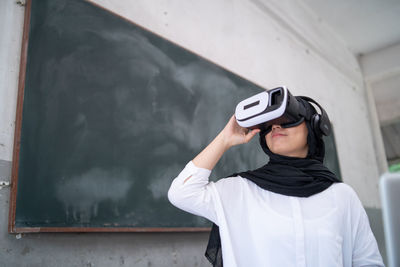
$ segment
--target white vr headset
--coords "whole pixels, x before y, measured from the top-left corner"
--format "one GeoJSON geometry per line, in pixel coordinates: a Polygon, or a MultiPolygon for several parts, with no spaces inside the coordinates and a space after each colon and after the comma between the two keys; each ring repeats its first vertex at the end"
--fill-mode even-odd
{"type": "Polygon", "coordinates": [[[331,125],[327,114],[321,106],[315,101],[309,97],[299,96],[304,100],[315,104],[321,109],[321,114],[308,115],[306,109],[289,91],[285,86],[280,87],[265,91],[241,101],[236,107],[235,114],[237,123],[242,127],[252,129],[271,130],[272,125],[277,124],[284,128],[293,127],[298,125],[306,119],[310,121],[314,130],[318,134],[329,135],[331,131],[331,125]]]}

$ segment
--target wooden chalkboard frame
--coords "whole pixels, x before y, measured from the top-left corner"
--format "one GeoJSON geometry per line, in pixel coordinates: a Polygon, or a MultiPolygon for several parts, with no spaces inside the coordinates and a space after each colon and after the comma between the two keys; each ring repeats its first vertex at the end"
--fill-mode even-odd
{"type": "Polygon", "coordinates": [[[22,118],[23,100],[25,84],[26,72],[27,55],[29,35],[29,30],[31,10],[31,0],[27,0],[25,7],[23,34],[22,40],[20,61],[19,76],[18,86],[17,101],[16,111],[15,128],[14,138],[12,167],[11,182],[10,203],[9,210],[9,220],[8,229],[9,233],[24,232],[35,232],[35,229],[22,229],[20,230],[15,228],[16,202],[17,191],[18,183],[18,169],[19,165],[20,143],[21,138],[22,118]]]}
{"type": "MultiPolygon", "coordinates": [[[[212,229],[208,227],[182,227],[176,228],[172,227],[168,228],[136,227],[121,227],[117,228],[105,227],[15,227],[16,209],[16,205],[18,182],[18,176],[19,162],[22,122],[24,91],[25,87],[26,69],[28,53],[28,49],[30,22],[32,0],[27,0],[25,7],[23,33],[21,51],[18,86],[14,142],[11,180],[10,203],[9,207],[8,228],[8,233],[24,233],[47,232],[207,232],[212,229]]],[[[85,0],[89,3],[103,9],[124,20],[148,31],[164,39],[165,38],[129,20],[95,3],[85,0]]],[[[182,48],[183,47],[169,40],[167,40],[182,48]]],[[[201,57],[201,56],[191,51],[191,52],[201,57]]]]}
{"type": "MultiPolygon", "coordinates": [[[[22,122],[23,106],[25,85],[28,50],[29,37],[32,0],[27,0],[25,7],[23,33],[21,49],[19,76],[16,114],[15,127],[11,181],[11,186],[8,225],[8,233],[26,233],[49,232],[208,232],[212,229],[209,227],[161,227],[157,228],[151,227],[16,227],[16,206],[17,198],[18,176],[20,153],[22,122]]],[[[197,53],[178,44],[124,17],[89,0],[83,0],[110,13],[115,16],[120,18],[163,39],[168,41],[177,46],[188,51],[205,60],[229,72],[262,88],[262,86],[245,78],[238,74],[233,72],[213,61],[202,56],[197,53]]]]}
{"type": "MultiPolygon", "coordinates": [[[[151,227],[16,227],[16,209],[18,181],[18,176],[20,156],[22,121],[25,85],[27,61],[28,57],[28,47],[29,37],[32,0],[26,0],[24,20],[23,33],[21,49],[18,89],[15,126],[12,169],[11,186],[8,225],[8,233],[24,233],[47,232],[206,232],[210,231],[210,227],[161,227],[157,228],[151,227]]],[[[203,59],[221,68],[234,74],[244,80],[246,80],[263,89],[263,87],[254,82],[249,80],[202,56],[158,34],[151,31],[150,30],[95,3],[90,0],[84,0],[87,2],[112,14],[113,15],[149,32],[181,48],[186,50],[203,59]]],[[[334,135],[333,140],[335,146],[334,135]]],[[[339,170],[340,173],[340,166],[338,166],[339,170]]]]}

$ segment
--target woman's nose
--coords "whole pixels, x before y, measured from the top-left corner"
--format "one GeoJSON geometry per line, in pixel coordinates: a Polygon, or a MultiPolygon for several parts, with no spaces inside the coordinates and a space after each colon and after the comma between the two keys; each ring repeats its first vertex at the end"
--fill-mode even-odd
{"type": "Polygon", "coordinates": [[[276,128],[281,128],[281,126],[276,124],[272,125],[271,131],[272,130],[276,128]]]}

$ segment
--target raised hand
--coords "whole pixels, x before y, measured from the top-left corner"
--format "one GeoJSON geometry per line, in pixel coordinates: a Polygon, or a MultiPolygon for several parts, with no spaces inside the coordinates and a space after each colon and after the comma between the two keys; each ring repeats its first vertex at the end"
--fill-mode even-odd
{"type": "Polygon", "coordinates": [[[260,130],[259,129],[251,130],[251,131],[238,125],[233,114],[229,121],[224,128],[210,144],[193,159],[193,163],[198,167],[204,168],[212,170],[226,150],[233,146],[249,142],[260,130]]]}
{"type": "Polygon", "coordinates": [[[241,127],[236,121],[236,119],[234,115],[232,115],[229,121],[221,132],[222,135],[228,148],[237,145],[247,143],[258,133],[261,131],[258,129],[250,130],[246,128],[241,127]]]}

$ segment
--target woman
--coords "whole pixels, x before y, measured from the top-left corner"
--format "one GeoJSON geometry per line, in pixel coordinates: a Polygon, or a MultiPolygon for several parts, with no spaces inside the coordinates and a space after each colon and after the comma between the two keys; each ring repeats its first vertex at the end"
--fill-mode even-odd
{"type": "Polygon", "coordinates": [[[322,137],[310,121],[311,116],[317,113],[312,105],[299,97],[295,98],[307,109],[307,115],[301,123],[292,127],[274,125],[261,131],[257,129],[250,131],[239,126],[233,115],[222,131],[217,136],[203,151],[190,161],[172,183],[167,196],[171,203],[182,210],[207,218],[214,223],[206,253],[207,257],[214,266],[243,267],[285,266],[384,266],[364,208],[353,189],[340,181],[322,164],[325,152],[322,137]],[[260,136],[260,145],[271,160],[266,165],[256,170],[233,174],[214,183],[208,180],[210,173],[221,157],[230,147],[249,142],[258,132],[260,136]]]}

